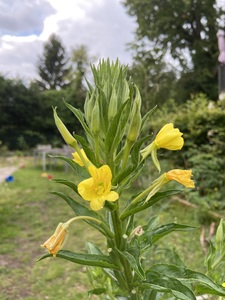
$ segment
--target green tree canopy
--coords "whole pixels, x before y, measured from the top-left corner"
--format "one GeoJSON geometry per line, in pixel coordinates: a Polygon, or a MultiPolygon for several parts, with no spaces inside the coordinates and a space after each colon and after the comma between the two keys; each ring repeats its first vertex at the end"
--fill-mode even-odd
{"type": "Polygon", "coordinates": [[[192,93],[201,91],[207,93],[210,97],[215,99],[217,96],[217,63],[218,51],[217,38],[216,34],[219,27],[219,23],[221,19],[225,14],[225,10],[217,7],[216,0],[124,0],[124,3],[127,8],[129,14],[136,17],[138,26],[136,31],[137,41],[142,41],[153,49],[156,49],[164,54],[169,54],[178,61],[181,67],[181,80],[179,85],[183,84],[188,88],[188,92],[192,93]]]}
{"type": "Polygon", "coordinates": [[[58,89],[62,88],[66,86],[66,82],[65,80],[67,75],[69,71],[68,65],[68,60],[66,52],[58,36],[52,34],[49,38],[49,40],[45,43],[44,48],[43,56],[39,57],[38,66],[37,64],[38,73],[41,79],[37,81],[40,87],[40,88],[44,90],[49,89],[58,89]]]}

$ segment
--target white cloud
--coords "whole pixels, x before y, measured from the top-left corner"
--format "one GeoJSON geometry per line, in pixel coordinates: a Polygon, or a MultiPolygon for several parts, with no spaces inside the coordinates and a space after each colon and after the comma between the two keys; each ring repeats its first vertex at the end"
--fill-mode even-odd
{"type": "Polygon", "coordinates": [[[126,14],[124,9],[119,0],[52,0],[22,0],[18,1],[10,0],[0,0],[0,53],[1,58],[0,63],[0,72],[9,76],[19,76],[25,79],[33,79],[37,73],[36,67],[38,56],[42,54],[43,48],[43,42],[47,40],[50,34],[54,32],[59,35],[66,49],[69,50],[83,44],[87,46],[91,55],[96,55],[102,58],[107,57],[114,59],[118,57],[122,63],[128,63],[130,60],[130,55],[126,51],[126,43],[133,41],[133,33],[135,29],[134,21],[126,14]],[[2,25],[1,16],[4,13],[7,18],[7,22],[2,25]],[[18,11],[18,3],[21,5],[18,11]],[[13,15],[12,11],[16,12],[13,15]]]}

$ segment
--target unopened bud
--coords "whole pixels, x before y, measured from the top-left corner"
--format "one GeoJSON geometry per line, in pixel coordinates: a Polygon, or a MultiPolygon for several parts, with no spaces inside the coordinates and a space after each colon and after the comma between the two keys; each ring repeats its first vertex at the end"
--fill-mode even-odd
{"type": "Polygon", "coordinates": [[[93,134],[96,135],[99,133],[100,129],[100,123],[99,106],[98,99],[97,99],[94,106],[92,113],[91,120],[91,128],[90,128],[93,134]]]}
{"type": "Polygon", "coordinates": [[[140,93],[137,87],[135,86],[136,91],[136,95],[134,101],[134,103],[131,114],[131,121],[129,131],[127,136],[127,140],[128,140],[131,142],[135,142],[137,139],[139,135],[141,127],[142,119],[140,110],[141,108],[141,98],[140,93]]]}
{"type": "Polygon", "coordinates": [[[110,99],[108,110],[108,120],[111,121],[115,116],[117,112],[117,97],[116,92],[114,86],[112,89],[112,93],[110,99]]]}
{"type": "Polygon", "coordinates": [[[72,147],[75,145],[77,145],[77,141],[75,139],[68,130],[64,124],[58,116],[56,110],[56,108],[53,108],[54,117],[55,123],[57,127],[63,138],[68,145],[72,147]]]}

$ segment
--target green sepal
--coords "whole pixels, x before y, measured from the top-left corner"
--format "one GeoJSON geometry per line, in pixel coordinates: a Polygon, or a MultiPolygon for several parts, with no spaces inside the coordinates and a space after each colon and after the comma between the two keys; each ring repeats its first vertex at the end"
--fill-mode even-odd
{"type": "Polygon", "coordinates": [[[143,289],[152,289],[160,292],[167,293],[172,293],[177,299],[182,300],[196,300],[196,298],[192,291],[178,279],[168,276],[165,274],[160,273],[153,270],[148,270],[146,273],[146,281],[142,283],[140,283],[139,287],[143,289]]]}
{"type": "MultiPolygon", "coordinates": [[[[156,193],[148,202],[145,202],[145,199],[136,203],[130,207],[128,206],[130,208],[125,208],[125,209],[121,215],[120,217],[122,221],[123,220],[128,217],[146,209],[150,207],[159,201],[167,197],[169,197],[179,192],[179,190],[167,190],[169,191],[160,192],[156,193]]],[[[133,199],[138,195],[136,195],[132,197],[132,198],[130,202],[132,202],[132,199],[133,199]]]]}
{"type": "Polygon", "coordinates": [[[225,289],[220,286],[219,286],[213,282],[210,278],[203,274],[202,273],[193,271],[184,267],[177,266],[175,265],[161,264],[157,264],[150,269],[160,273],[177,279],[182,282],[187,283],[195,283],[195,287],[198,292],[199,293],[206,294],[210,294],[222,296],[225,296],[225,289]]]}
{"type": "MultiPolygon", "coordinates": [[[[65,259],[74,263],[77,263],[82,265],[93,266],[104,268],[118,269],[118,267],[111,261],[109,257],[105,255],[87,254],[80,253],[76,253],[66,250],[61,250],[57,253],[56,257],[65,259]]],[[[39,261],[49,257],[53,257],[53,255],[48,253],[40,257],[37,261],[39,261]]]]}
{"type": "Polygon", "coordinates": [[[51,193],[60,197],[68,203],[69,205],[73,210],[77,216],[88,216],[99,220],[100,222],[101,220],[101,224],[99,224],[94,221],[89,220],[85,220],[83,221],[89,224],[89,225],[93,227],[99,231],[108,238],[112,238],[114,237],[114,233],[110,230],[109,226],[104,221],[104,220],[101,215],[93,211],[88,209],[87,207],[82,205],[76,201],[72,198],[65,194],[61,192],[53,191],[51,193]]]}

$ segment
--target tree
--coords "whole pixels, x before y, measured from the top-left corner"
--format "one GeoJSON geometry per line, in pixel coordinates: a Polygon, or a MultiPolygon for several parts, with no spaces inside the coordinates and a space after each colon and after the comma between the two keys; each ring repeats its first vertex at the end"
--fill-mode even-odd
{"type": "Polygon", "coordinates": [[[86,88],[84,84],[86,75],[87,75],[88,69],[92,60],[93,59],[89,57],[87,47],[83,45],[80,46],[72,50],[72,51],[70,59],[70,71],[68,74],[67,78],[69,82],[68,87],[70,92],[70,96],[75,99],[76,97],[76,106],[80,107],[84,106],[83,105],[82,99],[84,102],[86,93],[86,88]]]}
{"type": "Polygon", "coordinates": [[[58,89],[63,88],[67,85],[65,79],[70,69],[67,66],[68,60],[65,49],[62,44],[59,38],[53,33],[49,38],[49,39],[44,46],[44,52],[42,57],[39,57],[39,61],[37,66],[39,75],[41,79],[37,81],[41,89],[45,90],[48,89],[58,89]]]}
{"type": "Polygon", "coordinates": [[[169,54],[178,61],[181,67],[181,83],[185,85],[189,88],[189,93],[202,91],[208,94],[210,98],[217,98],[217,61],[218,53],[217,38],[216,34],[219,27],[219,23],[225,12],[225,10],[216,6],[216,0],[161,0],[160,2],[157,0],[125,0],[124,3],[130,15],[136,16],[138,27],[136,32],[137,40],[145,41],[154,49],[160,50],[165,54],[169,54]]]}
{"type": "MultiPolygon", "coordinates": [[[[17,149],[23,150],[34,146],[42,141],[44,137],[41,133],[39,129],[39,124],[37,119],[37,115],[41,108],[41,103],[40,103],[38,95],[34,93],[28,88],[23,84],[21,80],[17,80],[7,79],[0,75],[0,116],[1,114],[0,123],[0,139],[4,145],[6,145],[10,150],[17,149]]],[[[42,115],[42,121],[43,119],[43,113],[42,115]]]]}
{"type": "Polygon", "coordinates": [[[174,97],[174,84],[176,81],[176,76],[172,69],[160,58],[163,55],[151,52],[147,52],[139,47],[138,46],[138,50],[135,46],[136,51],[136,55],[134,57],[134,63],[129,67],[128,72],[132,79],[135,84],[137,84],[141,92],[142,99],[143,103],[142,107],[143,113],[145,113],[156,105],[164,103],[168,99],[174,97]]]}

